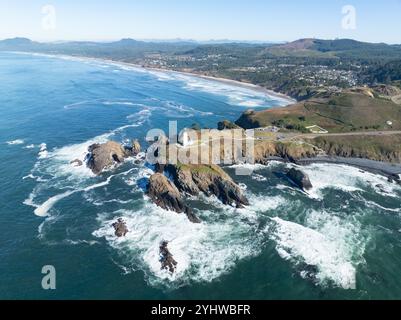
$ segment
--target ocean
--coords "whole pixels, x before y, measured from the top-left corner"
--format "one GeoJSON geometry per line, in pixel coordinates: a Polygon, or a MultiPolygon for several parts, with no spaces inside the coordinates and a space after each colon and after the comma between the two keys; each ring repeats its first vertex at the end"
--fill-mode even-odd
{"type": "Polygon", "coordinates": [[[151,204],[144,194],[145,181],[152,173],[148,166],[129,160],[119,167],[96,177],[86,167],[73,167],[70,162],[83,156],[90,144],[112,140],[124,143],[138,137],[145,146],[144,137],[150,129],[159,128],[167,132],[169,121],[177,121],[181,129],[196,123],[203,127],[216,127],[217,121],[237,119],[244,110],[285,106],[288,100],[248,88],[176,73],[147,70],[131,66],[87,59],[12,53],[0,53],[0,283],[0,299],[401,299],[401,187],[387,182],[387,178],[349,166],[334,164],[312,164],[301,168],[309,175],[314,188],[308,195],[299,191],[281,173],[294,165],[274,162],[266,166],[254,165],[252,176],[235,176],[236,165],[224,169],[242,186],[251,204],[245,209],[235,209],[221,204],[215,199],[202,196],[187,200],[204,223],[192,225],[184,215],[164,211],[151,204]],[[163,240],[170,241],[169,248],[178,264],[175,275],[160,270],[159,243],[163,240]],[[56,269],[57,290],[42,290],[42,268],[49,265],[56,269]],[[130,231],[125,238],[116,239],[111,225],[119,216],[125,220],[130,231]]]}

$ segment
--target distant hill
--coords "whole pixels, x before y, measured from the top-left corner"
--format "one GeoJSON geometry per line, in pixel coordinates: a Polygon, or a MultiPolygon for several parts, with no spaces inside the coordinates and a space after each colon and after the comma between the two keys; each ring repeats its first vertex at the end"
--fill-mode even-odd
{"type": "Polygon", "coordinates": [[[167,53],[171,54],[178,52],[186,51],[196,47],[198,44],[183,42],[168,42],[163,43],[139,41],[132,39],[124,39],[114,42],[100,42],[78,41],[51,43],[42,43],[34,42],[28,39],[22,38],[17,38],[0,41],[0,51],[20,51],[56,54],[79,55],[120,60],[124,60],[143,57],[145,54],[160,53],[167,53]]]}
{"type": "Polygon", "coordinates": [[[171,41],[159,42],[139,41],[127,38],[119,41],[106,43],[100,42],[81,42],[43,43],[34,42],[26,38],[15,38],[0,41],[0,50],[19,50],[49,52],[55,52],[69,54],[80,54],[84,53],[97,56],[105,54],[109,56],[115,54],[119,57],[132,55],[135,57],[148,53],[160,52],[165,53],[188,54],[199,56],[210,54],[225,54],[229,53],[241,57],[256,58],[273,56],[294,57],[329,58],[368,59],[376,60],[381,59],[392,60],[401,59],[401,45],[390,45],[382,43],[369,43],[348,39],[327,40],[313,39],[302,39],[292,42],[284,44],[245,42],[219,42],[219,41],[200,44],[194,41],[171,41]],[[126,49],[126,53],[121,51],[126,49]]]}
{"type": "Polygon", "coordinates": [[[401,80],[401,45],[390,45],[382,43],[369,43],[348,39],[324,40],[307,38],[284,44],[241,42],[203,44],[193,41],[140,41],[128,38],[113,42],[97,42],[81,41],[50,43],[38,43],[25,38],[17,38],[0,41],[0,51],[18,51],[91,57],[126,62],[153,68],[160,68],[224,78],[255,84],[290,96],[298,100],[304,100],[311,97],[322,88],[334,87],[343,89],[363,85],[389,84],[401,80]]]}
{"type": "Polygon", "coordinates": [[[376,59],[382,58],[389,59],[401,59],[401,45],[390,45],[383,43],[370,43],[362,42],[350,39],[322,40],[320,39],[302,39],[282,45],[276,45],[266,50],[265,53],[271,53],[275,55],[290,56],[315,56],[339,58],[376,59]]]}

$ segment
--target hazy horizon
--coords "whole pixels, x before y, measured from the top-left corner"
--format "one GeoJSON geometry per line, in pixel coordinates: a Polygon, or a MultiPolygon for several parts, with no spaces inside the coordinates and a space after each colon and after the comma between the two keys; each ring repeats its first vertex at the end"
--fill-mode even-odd
{"type": "Polygon", "coordinates": [[[25,38],[30,40],[34,42],[43,43],[57,43],[80,42],[112,43],[127,39],[137,41],[143,42],[166,43],[192,42],[201,44],[238,43],[261,44],[282,44],[289,43],[300,40],[306,39],[327,40],[327,41],[334,40],[351,40],[360,42],[375,43],[383,43],[389,45],[401,45],[401,43],[390,43],[382,41],[380,42],[373,42],[365,41],[357,39],[349,38],[337,38],[327,39],[329,38],[303,37],[292,40],[275,41],[267,40],[236,39],[208,39],[204,40],[192,39],[182,39],[178,38],[174,39],[173,38],[159,39],[150,39],[132,38],[130,37],[126,38],[104,39],[75,39],[65,40],[61,39],[57,40],[40,40],[22,36],[15,36],[17,37],[4,38],[0,38],[0,41],[16,39],[20,38],[21,39],[25,38]]]}
{"type": "Polygon", "coordinates": [[[27,2],[20,0],[0,0],[0,39],[23,37],[42,42],[65,41],[113,41],[125,38],[141,40],[151,40],[170,41],[176,39],[200,41],[223,41],[270,42],[289,42],[303,38],[333,39],[344,38],[367,42],[401,44],[401,21],[398,14],[401,10],[401,0],[388,0],[385,5],[372,1],[355,0],[351,1],[332,1],[328,3],[312,0],[302,2],[291,0],[284,2],[250,0],[246,2],[233,0],[222,0],[217,3],[208,0],[196,3],[180,0],[174,0],[167,2],[159,0],[147,1],[135,1],[117,0],[112,3],[105,3],[92,0],[81,2],[74,0],[54,0],[47,3],[37,0],[27,2]]]}

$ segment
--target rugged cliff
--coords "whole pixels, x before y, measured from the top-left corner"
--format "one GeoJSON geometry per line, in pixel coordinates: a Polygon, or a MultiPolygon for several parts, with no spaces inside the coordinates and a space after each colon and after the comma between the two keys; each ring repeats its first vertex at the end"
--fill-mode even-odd
{"type": "Polygon", "coordinates": [[[185,203],[179,191],[175,185],[167,179],[167,177],[160,173],[156,173],[150,177],[147,194],[154,203],[158,206],[166,210],[170,210],[179,213],[185,213],[190,221],[194,223],[199,223],[200,221],[195,215],[192,210],[185,203]]]}
{"type": "Polygon", "coordinates": [[[327,155],[334,156],[360,158],[395,163],[401,163],[401,135],[397,134],[391,135],[381,135],[366,136],[328,136],[318,137],[309,141],[311,143],[324,150],[327,155]]]}
{"type": "Polygon", "coordinates": [[[175,184],[180,191],[192,195],[196,195],[203,193],[208,196],[216,196],[224,204],[234,206],[239,208],[249,204],[241,189],[223,169],[216,165],[186,165],[181,164],[177,165],[167,165],[166,170],[173,178],[175,184]]]}
{"type": "Polygon", "coordinates": [[[311,144],[300,141],[289,142],[267,141],[256,142],[255,149],[255,162],[263,164],[271,157],[279,157],[285,160],[292,161],[304,158],[312,158],[317,156],[321,154],[321,150],[317,147],[311,144]]]}

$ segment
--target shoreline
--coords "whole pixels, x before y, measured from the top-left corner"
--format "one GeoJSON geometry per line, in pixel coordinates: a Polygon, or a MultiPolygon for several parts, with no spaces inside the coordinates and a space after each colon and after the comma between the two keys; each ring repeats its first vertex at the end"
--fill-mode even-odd
{"type": "MultiPolygon", "coordinates": [[[[296,103],[296,100],[288,96],[265,88],[258,85],[251,84],[229,79],[209,76],[188,72],[179,71],[168,69],[147,67],[142,65],[116,60],[83,56],[79,56],[58,54],[53,54],[30,52],[12,52],[12,53],[36,55],[59,58],[86,60],[120,66],[124,66],[153,72],[171,73],[213,81],[237,87],[244,88],[263,93],[269,96],[275,97],[286,101],[288,104],[279,107],[282,108],[291,105],[292,103],[296,103]]],[[[340,164],[351,166],[356,168],[387,177],[393,177],[397,175],[401,176],[401,164],[395,164],[360,158],[350,158],[334,157],[324,156],[326,157],[310,158],[306,158],[295,161],[295,164],[303,166],[315,163],[340,164]]],[[[268,161],[290,162],[288,160],[277,157],[272,157],[265,159],[268,161]]]]}
{"type": "Polygon", "coordinates": [[[262,86],[253,84],[225,78],[209,76],[200,74],[194,72],[176,71],[177,70],[158,68],[145,66],[137,64],[116,60],[101,58],[97,58],[85,56],[80,56],[60,54],[51,54],[45,53],[31,52],[7,51],[13,53],[22,54],[39,55],[48,57],[65,58],[72,58],[91,61],[135,68],[141,69],[152,72],[153,71],[155,72],[170,73],[192,77],[216,82],[232,86],[251,90],[257,92],[265,94],[267,96],[275,98],[280,99],[286,103],[285,105],[271,107],[274,108],[279,108],[286,107],[297,102],[297,100],[287,95],[262,87],[262,86]]]}
{"type": "Polygon", "coordinates": [[[70,56],[74,57],[86,59],[91,59],[95,61],[110,63],[125,66],[138,68],[150,71],[153,71],[165,73],[171,73],[175,74],[188,76],[216,82],[224,84],[242,88],[266,94],[266,95],[280,99],[289,103],[282,107],[288,106],[297,102],[297,100],[289,96],[263,87],[259,85],[252,84],[226,78],[218,77],[203,75],[198,73],[185,71],[180,71],[169,69],[150,67],[121,61],[117,60],[87,57],[83,56],[70,56]]]}
{"type": "Polygon", "coordinates": [[[360,158],[355,158],[333,157],[326,156],[322,157],[308,158],[303,158],[292,162],[280,157],[270,157],[265,160],[270,161],[276,161],[286,163],[293,163],[300,166],[305,166],[318,163],[323,164],[332,164],[345,165],[349,166],[365,171],[375,174],[381,175],[385,177],[394,179],[398,175],[401,179],[401,164],[397,164],[389,163],[366,159],[360,158]]]}

